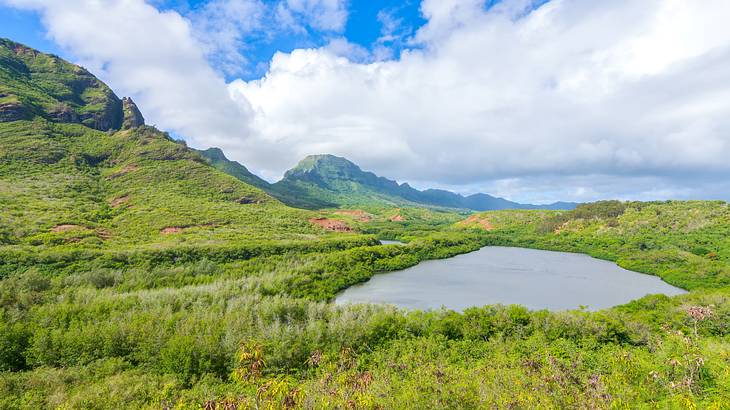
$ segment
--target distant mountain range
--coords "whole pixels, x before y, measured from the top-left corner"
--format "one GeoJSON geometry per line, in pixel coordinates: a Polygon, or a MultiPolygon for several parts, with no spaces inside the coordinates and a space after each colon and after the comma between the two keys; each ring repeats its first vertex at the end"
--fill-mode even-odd
{"type": "Polygon", "coordinates": [[[286,172],[283,179],[273,184],[269,183],[250,172],[246,167],[237,162],[227,159],[219,148],[211,148],[199,152],[210,165],[237,178],[242,181],[260,188],[288,205],[312,209],[328,207],[374,205],[403,206],[418,206],[466,209],[478,211],[509,209],[538,209],[567,210],[575,208],[576,203],[560,202],[545,205],[523,204],[482,193],[465,196],[448,191],[436,189],[418,190],[405,183],[401,184],[394,181],[363,170],[352,162],[342,157],[326,154],[308,156],[302,160],[293,168],[286,172]]]}

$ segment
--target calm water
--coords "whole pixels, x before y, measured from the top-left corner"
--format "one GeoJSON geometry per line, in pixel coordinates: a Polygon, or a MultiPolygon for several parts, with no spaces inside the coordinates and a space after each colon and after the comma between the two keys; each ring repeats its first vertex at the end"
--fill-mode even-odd
{"type": "Polygon", "coordinates": [[[686,292],[664,282],[657,277],[629,271],[619,267],[614,263],[579,254],[506,247],[486,247],[477,251],[447,259],[422,262],[418,265],[401,271],[376,275],[367,282],[347,288],[336,299],[336,304],[353,303],[387,303],[406,308],[425,309],[436,309],[443,306],[456,310],[489,304],[520,304],[532,309],[566,310],[585,305],[591,310],[601,309],[625,303],[648,294],[662,293],[668,295],[676,295],[686,292]]]}
{"type": "Polygon", "coordinates": [[[379,242],[383,245],[388,245],[393,244],[400,245],[404,245],[406,244],[400,241],[390,240],[380,240],[379,242]]]}

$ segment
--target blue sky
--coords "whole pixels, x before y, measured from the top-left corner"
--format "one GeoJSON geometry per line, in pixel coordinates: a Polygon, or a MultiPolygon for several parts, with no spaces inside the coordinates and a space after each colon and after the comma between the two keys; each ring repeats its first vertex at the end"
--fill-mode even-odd
{"type": "MultiPolygon", "coordinates": [[[[229,81],[239,77],[247,80],[257,78],[264,74],[272,57],[277,51],[287,53],[299,48],[314,48],[323,46],[335,38],[343,38],[371,52],[383,34],[383,19],[385,15],[398,25],[395,35],[399,36],[399,41],[389,41],[386,45],[396,59],[401,50],[409,46],[406,42],[425,22],[419,10],[420,0],[352,0],[347,3],[347,22],[342,30],[323,30],[307,26],[305,33],[282,30],[273,30],[265,36],[254,35],[247,37],[245,46],[240,50],[249,60],[245,67],[235,73],[223,73],[229,81]]],[[[62,49],[47,37],[46,31],[37,12],[18,9],[0,4],[0,36],[10,38],[38,49],[71,59],[75,57],[72,50],[62,49]]],[[[149,2],[162,11],[171,10],[186,16],[194,15],[208,4],[210,0],[154,0],[149,2]]],[[[268,0],[262,3],[271,6],[279,2],[268,0]]],[[[484,7],[489,7],[494,0],[490,0],[484,7]]]]}
{"type": "Polygon", "coordinates": [[[64,54],[55,43],[46,38],[46,31],[40,20],[38,12],[15,9],[7,6],[0,5],[0,37],[8,38],[23,43],[40,50],[60,55],[64,54]]]}
{"type": "Polygon", "coordinates": [[[420,187],[448,188],[462,193],[485,192],[524,202],[587,201],[608,198],[631,199],[730,199],[730,5],[727,0],[556,1],[536,0],[123,0],[0,0],[0,34],[87,67],[122,96],[133,96],[149,123],[180,137],[196,148],[215,146],[268,180],[275,180],[306,154],[329,153],[349,158],[369,171],[420,187]]]}

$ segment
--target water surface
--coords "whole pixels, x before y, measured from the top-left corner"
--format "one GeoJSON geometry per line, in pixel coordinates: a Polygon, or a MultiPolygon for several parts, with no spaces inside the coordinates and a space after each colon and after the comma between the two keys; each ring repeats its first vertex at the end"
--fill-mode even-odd
{"type": "Polygon", "coordinates": [[[387,303],[406,308],[423,309],[436,309],[442,307],[457,310],[489,304],[520,304],[532,309],[566,310],[579,308],[582,304],[592,311],[622,304],[649,294],[661,293],[672,296],[686,292],[682,289],[669,285],[658,277],[634,272],[619,267],[614,263],[579,254],[506,247],[486,247],[477,251],[441,260],[426,261],[405,270],[376,275],[367,282],[347,288],[336,299],[336,304],[353,303],[387,303]]]}

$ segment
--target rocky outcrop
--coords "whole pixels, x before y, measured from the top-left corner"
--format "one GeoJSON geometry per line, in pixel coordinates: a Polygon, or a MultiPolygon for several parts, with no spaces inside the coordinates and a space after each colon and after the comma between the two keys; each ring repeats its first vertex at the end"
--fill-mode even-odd
{"type": "Polygon", "coordinates": [[[134,128],[145,125],[145,121],[140,111],[134,102],[130,97],[125,97],[122,99],[123,115],[122,129],[129,129],[134,128]]]}
{"type": "Polygon", "coordinates": [[[28,119],[32,117],[32,113],[24,106],[19,102],[16,101],[2,102],[2,95],[0,95],[0,122],[7,122],[28,119]]]}
{"type": "Polygon", "coordinates": [[[121,100],[110,90],[105,90],[104,95],[101,99],[100,103],[102,108],[92,113],[84,113],[80,115],[80,121],[85,125],[92,128],[100,130],[116,130],[121,128],[123,117],[123,108],[121,100]]]}

